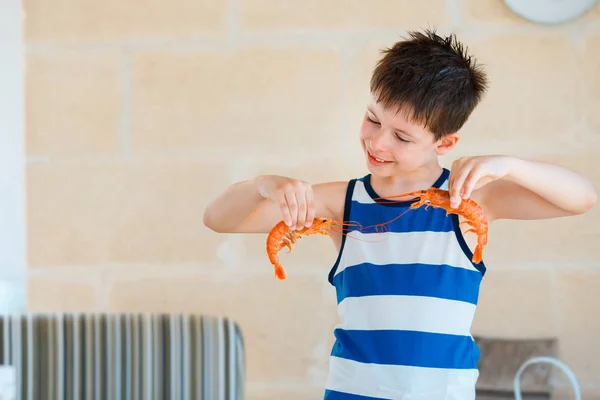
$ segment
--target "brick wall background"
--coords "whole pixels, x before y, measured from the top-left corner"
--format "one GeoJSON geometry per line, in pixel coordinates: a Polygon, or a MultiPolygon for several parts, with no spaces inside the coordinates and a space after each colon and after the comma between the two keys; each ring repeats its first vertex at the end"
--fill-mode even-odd
{"type": "MultiPolygon", "coordinates": [[[[358,142],[359,122],[366,102],[369,74],[381,48],[392,44],[409,29],[436,26],[442,34],[454,30],[489,71],[491,90],[463,131],[464,137],[454,154],[443,160],[446,165],[462,154],[509,153],[530,158],[555,161],[588,175],[600,188],[600,170],[596,164],[600,143],[600,6],[574,22],[557,26],[536,26],[514,15],[499,0],[347,1],[201,0],[146,1],[142,6],[133,1],[25,0],[27,61],[28,310],[33,311],[154,311],[220,314],[236,319],[246,335],[249,399],[311,399],[320,397],[336,319],[335,296],[325,277],[337,254],[329,244],[319,238],[304,241],[282,258],[289,278],[277,282],[264,252],[264,236],[217,235],[202,226],[202,213],[207,202],[228,184],[263,172],[288,174],[315,182],[359,176],[367,172],[358,142]]],[[[600,262],[597,251],[600,235],[600,207],[588,214],[564,220],[501,222],[492,227],[486,254],[489,271],[484,282],[473,333],[503,337],[559,337],[561,358],[574,370],[588,396],[600,396],[599,306],[600,262]]],[[[557,385],[568,385],[560,376],[557,385]]]]}

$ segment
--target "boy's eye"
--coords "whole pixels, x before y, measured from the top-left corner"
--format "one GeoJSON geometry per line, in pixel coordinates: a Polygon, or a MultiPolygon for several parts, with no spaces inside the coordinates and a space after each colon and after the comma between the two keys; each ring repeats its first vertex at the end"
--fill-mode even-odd
{"type": "Polygon", "coordinates": [[[367,115],[367,120],[372,123],[375,124],[379,125],[379,123],[375,121],[368,116],[367,115]]]}
{"type": "MultiPolygon", "coordinates": [[[[366,118],[369,122],[378,125],[380,125],[380,123],[374,120],[367,115],[366,118]]],[[[407,143],[411,141],[407,140],[404,139],[398,135],[395,136],[401,141],[405,143],[407,143]]]]}

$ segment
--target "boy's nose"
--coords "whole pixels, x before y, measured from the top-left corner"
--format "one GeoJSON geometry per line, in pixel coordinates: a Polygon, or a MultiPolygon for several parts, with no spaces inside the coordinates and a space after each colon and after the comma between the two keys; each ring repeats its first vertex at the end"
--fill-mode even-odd
{"type": "Polygon", "coordinates": [[[376,135],[371,139],[370,144],[372,150],[378,153],[386,152],[388,148],[386,141],[385,135],[384,135],[380,133],[376,135]]]}

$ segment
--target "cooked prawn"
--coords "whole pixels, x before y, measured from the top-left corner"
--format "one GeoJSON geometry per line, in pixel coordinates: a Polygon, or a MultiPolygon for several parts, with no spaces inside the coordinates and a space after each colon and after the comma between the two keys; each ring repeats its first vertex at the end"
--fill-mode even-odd
{"type": "Polygon", "coordinates": [[[280,261],[278,254],[284,247],[288,247],[288,254],[292,249],[292,247],[300,237],[308,235],[317,234],[331,236],[331,234],[328,230],[337,225],[343,225],[342,223],[328,218],[320,217],[314,219],[311,227],[305,227],[299,230],[292,230],[282,221],[275,225],[271,230],[267,237],[266,244],[266,250],[270,261],[273,265],[275,270],[275,276],[282,281],[286,276],[280,261]]]}
{"type": "Polygon", "coordinates": [[[477,234],[477,244],[472,259],[473,263],[478,263],[482,261],[483,255],[483,248],[487,245],[488,239],[488,221],[482,208],[472,199],[462,199],[460,204],[457,208],[453,208],[450,203],[450,196],[449,191],[437,188],[429,188],[431,189],[409,192],[398,195],[382,197],[382,199],[386,199],[418,196],[419,200],[410,206],[411,209],[415,209],[425,204],[427,209],[430,206],[444,209],[447,214],[456,214],[461,216],[465,219],[461,224],[465,223],[471,227],[464,233],[471,232],[477,234]]]}

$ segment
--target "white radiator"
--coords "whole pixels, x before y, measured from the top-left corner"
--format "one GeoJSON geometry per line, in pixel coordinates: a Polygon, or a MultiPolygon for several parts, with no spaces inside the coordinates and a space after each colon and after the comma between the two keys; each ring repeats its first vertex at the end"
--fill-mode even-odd
{"type": "Polygon", "coordinates": [[[230,319],[203,315],[155,314],[60,314],[34,314],[6,315],[0,318],[0,364],[16,368],[16,399],[31,400],[207,400],[244,400],[245,354],[242,334],[238,325],[230,319]]]}

